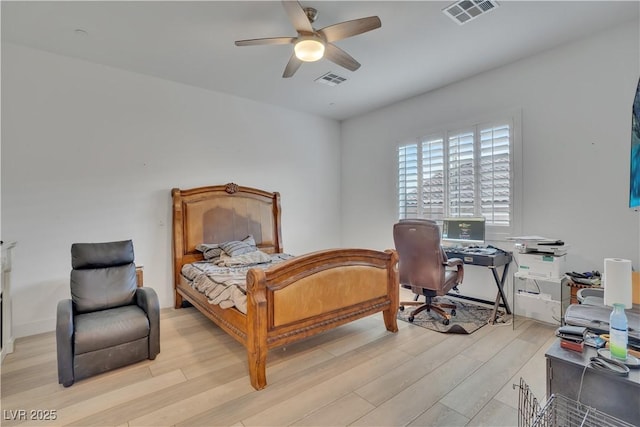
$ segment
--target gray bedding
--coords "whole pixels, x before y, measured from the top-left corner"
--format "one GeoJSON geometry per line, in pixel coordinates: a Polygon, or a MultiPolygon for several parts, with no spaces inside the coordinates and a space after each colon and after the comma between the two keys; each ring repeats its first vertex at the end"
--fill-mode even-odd
{"type": "Polygon", "coordinates": [[[292,255],[280,253],[270,255],[260,251],[250,253],[232,257],[227,256],[223,253],[221,257],[211,260],[207,260],[184,265],[181,271],[182,275],[188,280],[193,288],[206,295],[210,304],[216,304],[223,308],[230,308],[234,307],[246,315],[246,274],[250,268],[260,268],[265,269],[275,264],[291,258],[292,255]]]}

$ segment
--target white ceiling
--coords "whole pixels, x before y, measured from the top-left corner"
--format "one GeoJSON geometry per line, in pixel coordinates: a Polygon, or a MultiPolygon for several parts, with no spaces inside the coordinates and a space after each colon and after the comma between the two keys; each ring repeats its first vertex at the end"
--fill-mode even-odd
{"type": "Polygon", "coordinates": [[[382,20],[382,28],[335,43],[363,64],[359,70],[350,72],[326,60],[304,64],[292,78],[283,79],[281,75],[292,51],[292,45],[235,47],[234,40],[296,35],[280,2],[268,1],[67,1],[2,1],[2,40],[250,99],[341,120],[429,91],[553,47],[639,18],[639,1],[498,1],[498,8],[462,26],[457,25],[441,11],[450,1],[331,1],[305,0],[300,4],[317,8],[320,14],[313,26],[320,28],[347,20],[376,15],[382,20]],[[349,79],[341,85],[332,87],[315,83],[315,79],[329,70],[349,79]],[[76,29],[86,30],[86,35],[78,34],[76,29]]]}

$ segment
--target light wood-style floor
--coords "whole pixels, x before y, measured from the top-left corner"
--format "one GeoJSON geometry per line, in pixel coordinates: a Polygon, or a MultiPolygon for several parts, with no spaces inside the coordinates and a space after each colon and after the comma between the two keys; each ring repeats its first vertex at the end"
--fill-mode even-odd
{"type": "Polygon", "coordinates": [[[485,326],[471,335],[442,334],[400,321],[397,335],[386,331],[380,313],[295,344],[268,353],[267,389],[256,391],[249,384],[244,349],[193,308],[176,310],[163,308],[161,316],[161,352],[157,358],[81,381],[66,389],[57,383],[55,332],[17,339],[14,352],[2,362],[1,385],[2,425],[155,426],[175,425],[184,426],[405,426],[517,426],[518,390],[512,387],[522,376],[539,399],[545,401],[545,350],[553,343],[555,327],[516,317],[516,325],[485,326]],[[55,410],[57,419],[48,423],[17,419],[15,410],[27,410],[27,419],[31,410],[55,410]]]}

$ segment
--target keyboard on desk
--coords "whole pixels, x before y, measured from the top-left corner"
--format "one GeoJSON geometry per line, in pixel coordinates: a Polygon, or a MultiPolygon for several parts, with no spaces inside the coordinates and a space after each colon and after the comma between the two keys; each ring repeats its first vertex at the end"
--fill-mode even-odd
{"type": "Polygon", "coordinates": [[[471,246],[469,247],[442,247],[447,252],[453,252],[461,254],[476,254],[489,255],[493,255],[498,252],[498,248],[491,247],[471,246]]]}
{"type": "Polygon", "coordinates": [[[485,255],[493,255],[497,253],[497,249],[495,248],[474,248],[472,249],[467,249],[466,251],[467,253],[485,255]]]}

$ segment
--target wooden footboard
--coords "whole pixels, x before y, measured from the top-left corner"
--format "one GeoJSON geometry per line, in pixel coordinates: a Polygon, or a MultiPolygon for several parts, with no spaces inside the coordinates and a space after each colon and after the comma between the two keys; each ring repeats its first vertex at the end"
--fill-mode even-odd
{"type": "Polygon", "coordinates": [[[336,249],[317,252],[297,257],[266,270],[250,269],[247,276],[247,348],[251,383],[257,390],[266,386],[265,370],[267,350],[314,335],[377,312],[382,312],[386,329],[394,333],[398,331],[396,318],[399,301],[399,291],[397,267],[397,254],[393,249],[382,252],[364,249],[336,249]]]}

